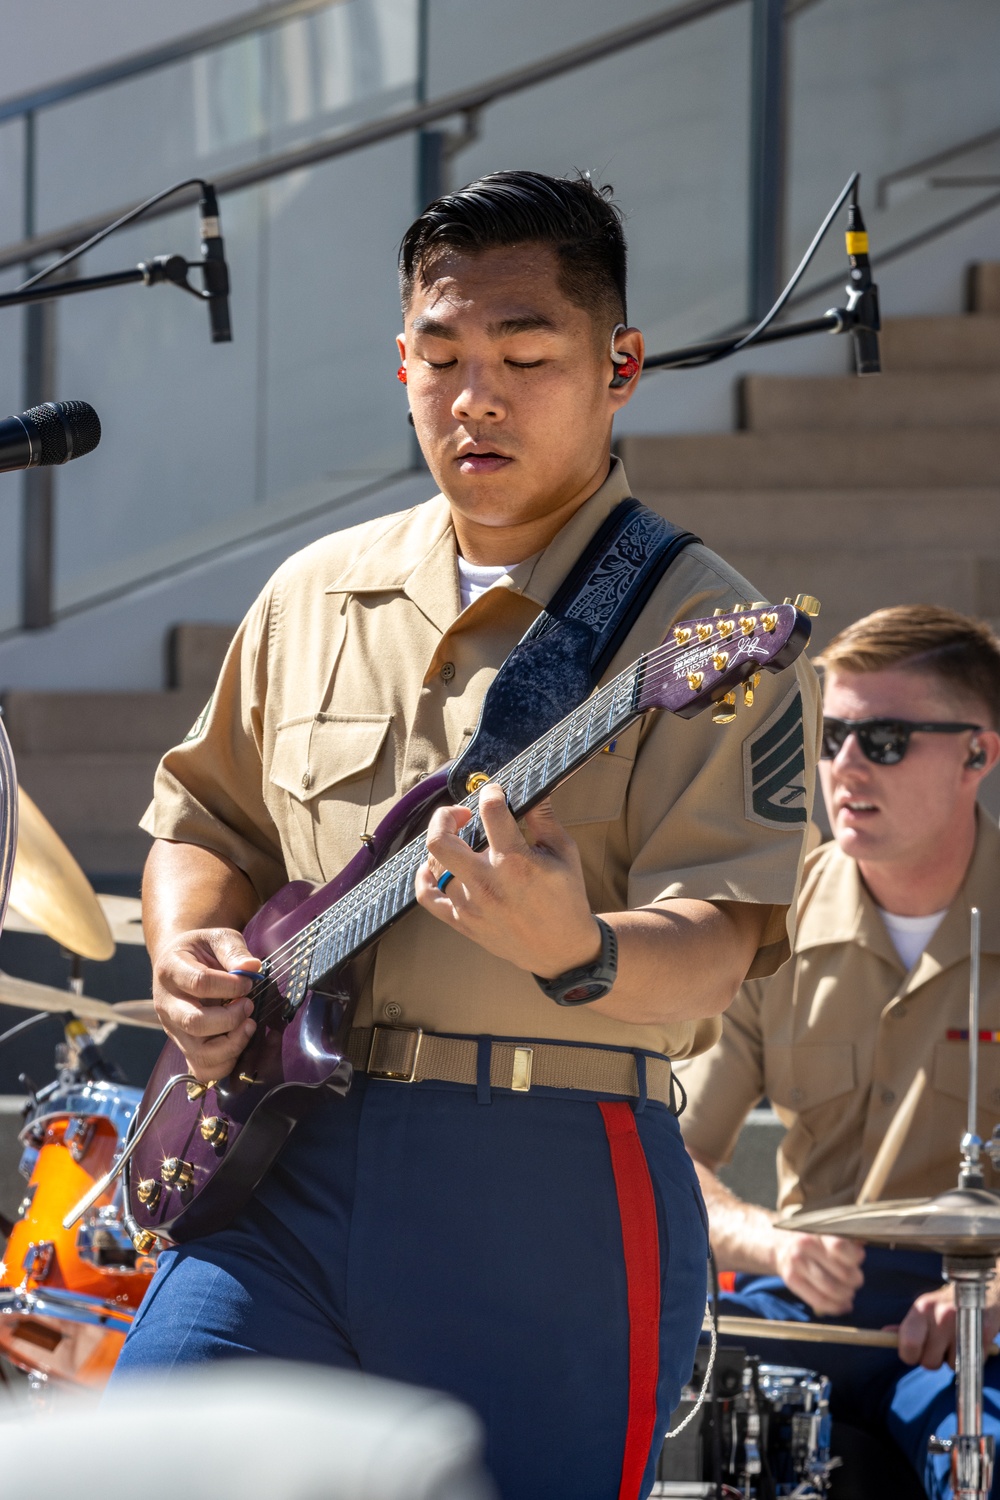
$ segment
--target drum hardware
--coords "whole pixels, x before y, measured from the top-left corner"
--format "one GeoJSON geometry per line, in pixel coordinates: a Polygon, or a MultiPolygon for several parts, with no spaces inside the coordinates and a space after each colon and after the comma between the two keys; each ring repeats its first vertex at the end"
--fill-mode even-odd
{"type": "MultiPolygon", "coordinates": [[[[830,1457],[829,1381],[811,1370],[765,1364],[736,1345],[719,1349],[717,1366],[717,1414],[706,1406],[700,1423],[681,1445],[665,1445],[659,1459],[652,1496],[716,1497],[717,1487],[711,1480],[713,1442],[719,1441],[722,1494],[748,1500],[772,1500],[783,1495],[801,1500],[818,1500],[827,1494],[830,1475],[839,1461],[830,1457]]],[[[682,1394],[682,1406],[693,1399],[705,1352],[701,1349],[691,1383],[682,1394]]],[[[669,1436],[684,1429],[679,1421],[669,1436]]],[[[694,1413],[682,1417],[685,1428],[694,1413]]]]}

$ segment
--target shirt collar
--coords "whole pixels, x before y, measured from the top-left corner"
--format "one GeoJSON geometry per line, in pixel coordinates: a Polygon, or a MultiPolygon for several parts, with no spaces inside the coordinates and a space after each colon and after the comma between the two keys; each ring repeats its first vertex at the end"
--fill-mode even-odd
{"type": "MultiPolygon", "coordinates": [[[[876,953],[901,974],[905,971],[876,905],[861,878],[856,862],[834,846],[827,855],[814,892],[797,925],[794,949],[797,953],[825,944],[854,943],[876,953]]],[[[976,845],[962,886],[907,981],[906,991],[919,987],[944,970],[969,958],[969,908],[976,904],[982,913],[982,952],[1000,954],[1000,915],[995,898],[1000,870],[1000,831],[981,809],[977,811],[976,845]]]]}
{"type": "MultiPolygon", "coordinates": [[[[452,625],[460,612],[456,543],[448,503],[440,493],[424,505],[416,507],[383,532],[327,586],[326,593],[404,592],[442,633],[452,625]]],[[[574,513],[550,544],[537,556],[513,567],[497,586],[520,594],[544,607],[613,508],[631,494],[621,461],[613,456],[608,476],[598,490],[574,513]]]]}

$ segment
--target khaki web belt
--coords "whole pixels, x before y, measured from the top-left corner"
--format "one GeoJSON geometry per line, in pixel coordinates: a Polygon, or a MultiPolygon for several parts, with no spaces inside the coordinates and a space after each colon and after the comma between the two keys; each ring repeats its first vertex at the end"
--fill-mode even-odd
{"type": "MultiPolygon", "coordinates": [[[[639,1098],[640,1090],[635,1053],[587,1046],[568,1046],[555,1043],[521,1043],[494,1039],[490,1048],[490,1087],[524,1093],[539,1087],[639,1098]]],[[[349,1035],[347,1053],[354,1068],[372,1077],[408,1083],[439,1081],[476,1085],[479,1039],[440,1036],[418,1028],[378,1027],[353,1029],[349,1035]]],[[[667,1059],[645,1055],[647,1097],[673,1108],[670,1064],[667,1059]]]]}

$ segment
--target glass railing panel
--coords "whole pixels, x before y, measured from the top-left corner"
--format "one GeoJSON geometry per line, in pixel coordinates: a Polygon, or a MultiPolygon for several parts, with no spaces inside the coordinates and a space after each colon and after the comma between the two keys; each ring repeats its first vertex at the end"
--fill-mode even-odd
{"type": "MultiPolygon", "coordinates": [[[[1000,94],[997,89],[997,59],[1000,55],[1000,8],[973,0],[880,0],[824,0],[798,14],[789,30],[787,263],[793,266],[852,169],[862,170],[862,200],[875,264],[880,250],[901,243],[984,199],[990,188],[935,189],[924,183],[904,183],[881,209],[874,200],[878,178],[1000,125],[1000,94]],[[830,65],[837,55],[846,59],[843,66],[830,65]],[[900,47],[905,47],[905,66],[901,65],[900,47]]],[[[842,235],[832,232],[807,279],[807,286],[845,269],[842,235]]]]}
{"type": "MultiPolygon", "coordinates": [[[[59,611],[161,573],[316,510],[329,510],[335,528],[337,502],[409,465],[410,444],[393,343],[399,322],[394,249],[410,215],[413,180],[413,142],[405,138],[376,148],[367,159],[348,157],[224,199],[226,243],[232,278],[233,344],[211,345],[206,309],[173,287],[124,287],[67,300],[59,306],[60,385],[91,401],[103,418],[105,438],[95,455],[58,473],[56,606],[59,611]],[[381,191],[370,194],[373,171],[381,191]]],[[[196,253],[197,215],[193,209],[115,237],[87,258],[88,273],[128,265],[157,249],[196,253]]]]}
{"type": "MultiPolygon", "coordinates": [[[[20,614],[20,525],[23,479],[21,473],[0,473],[0,633],[18,627],[20,614]]],[[[23,310],[16,308],[0,309],[0,418],[24,410],[22,360],[23,310]]],[[[20,270],[0,272],[0,294],[12,290],[24,276],[20,270]]]]}
{"type": "Polygon", "coordinates": [[[0,245],[15,242],[23,237],[25,224],[24,185],[24,150],[25,130],[24,121],[20,118],[0,123],[0,215],[0,245]]]}
{"type": "Polygon", "coordinates": [[[416,94],[416,0],[336,0],[327,8],[225,44],[200,55],[38,112],[38,229],[52,229],[145,196],[191,175],[211,176],[246,164],[269,154],[410,106],[416,94]]]}
{"type": "MultiPolygon", "coordinates": [[[[745,311],[747,242],[747,124],[749,105],[749,5],[741,5],[497,103],[482,113],[480,139],[454,157],[450,174],[456,186],[497,167],[517,165],[559,174],[577,169],[590,171],[595,181],[612,184],[625,213],[630,252],[630,318],[644,327],[652,349],[713,333],[742,319],[745,311]]],[[[504,0],[499,12],[510,22],[517,18],[515,0],[504,0]]],[[[583,38],[562,34],[564,48],[583,38]]],[[[441,57],[434,60],[440,82],[441,57]]]]}

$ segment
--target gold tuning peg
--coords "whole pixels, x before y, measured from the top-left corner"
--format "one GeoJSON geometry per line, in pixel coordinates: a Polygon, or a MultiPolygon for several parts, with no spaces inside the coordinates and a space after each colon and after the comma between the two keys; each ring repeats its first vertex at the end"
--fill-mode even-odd
{"type": "Polygon", "coordinates": [[[762,600],[757,600],[752,602],[749,606],[751,610],[755,610],[766,609],[768,601],[762,600]]]}
{"type": "Polygon", "coordinates": [[[795,607],[813,618],[819,615],[821,607],[820,601],[813,596],[806,594],[799,594],[795,596],[794,603],[795,607]]]}
{"type": "Polygon", "coordinates": [[[726,614],[727,610],[723,607],[717,607],[713,612],[714,617],[720,617],[726,614]]]}
{"type": "Polygon", "coordinates": [[[741,602],[733,606],[732,613],[739,613],[747,611],[750,606],[745,602],[741,602]]]}
{"type": "Polygon", "coordinates": [[[760,673],[755,673],[750,679],[743,684],[743,697],[744,705],[748,708],[753,707],[755,690],[760,681],[760,673]]]}
{"type": "Polygon", "coordinates": [[[718,725],[724,725],[733,722],[736,716],[736,694],[734,690],[721,699],[712,715],[713,722],[718,725]]]}

